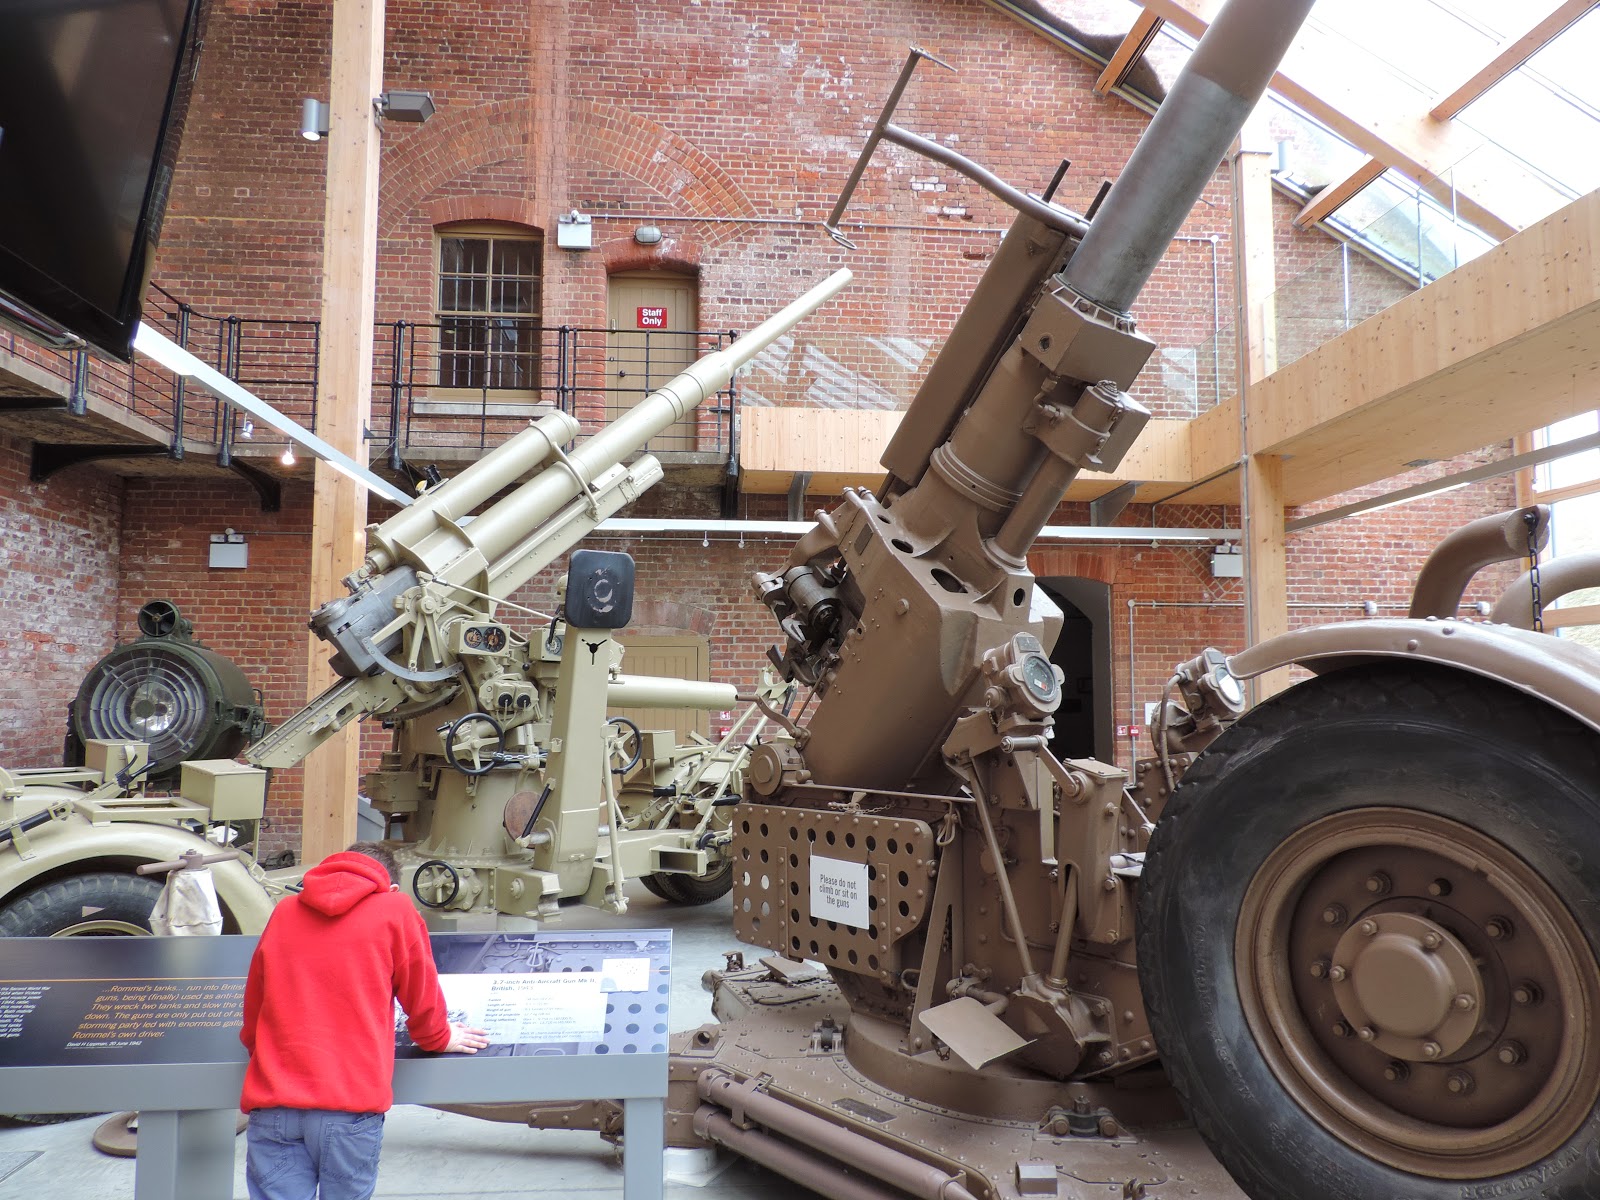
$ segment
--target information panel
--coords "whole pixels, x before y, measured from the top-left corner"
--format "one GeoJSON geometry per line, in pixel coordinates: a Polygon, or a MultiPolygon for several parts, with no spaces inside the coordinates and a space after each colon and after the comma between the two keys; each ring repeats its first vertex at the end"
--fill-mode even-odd
{"type": "MultiPolygon", "coordinates": [[[[226,935],[216,937],[0,939],[0,1067],[126,1064],[241,1063],[247,1057],[239,1040],[245,979],[256,938],[226,935]]],[[[586,930],[567,932],[434,934],[431,941],[452,1019],[490,1030],[492,1045],[479,1055],[649,1054],[666,1052],[670,971],[670,931],[586,930]]],[[[405,1035],[403,1017],[396,1011],[397,1055],[426,1057],[405,1035]]]]}

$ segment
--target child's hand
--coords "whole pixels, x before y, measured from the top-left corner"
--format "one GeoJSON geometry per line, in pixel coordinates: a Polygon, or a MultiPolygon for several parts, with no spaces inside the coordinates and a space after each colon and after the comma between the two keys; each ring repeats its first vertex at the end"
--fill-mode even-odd
{"type": "Polygon", "coordinates": [[[490,1045],[486,1031],[452,1023],[450,1027],[450,1041],[441,1053],[459,1053],[472,1054],[490,1045]]]}

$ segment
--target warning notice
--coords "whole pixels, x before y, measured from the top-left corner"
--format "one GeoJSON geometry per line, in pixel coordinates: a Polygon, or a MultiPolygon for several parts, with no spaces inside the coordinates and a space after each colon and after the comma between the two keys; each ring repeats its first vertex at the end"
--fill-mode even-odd
{"type": "Polygon", "coordinates": [[[667,325],[667,308],[663,306],[638,306],[636,310],[637,329],[665,329],[667,325]]]}
{"type": "Polygon", "coordinates": [[[868,895],[868,866],[864,863],[857,863],[813,855],[810,860],[810,893],[811,915],[820,920],[832,920],[855,929],[865,929],[870,925],[868,895]]]}

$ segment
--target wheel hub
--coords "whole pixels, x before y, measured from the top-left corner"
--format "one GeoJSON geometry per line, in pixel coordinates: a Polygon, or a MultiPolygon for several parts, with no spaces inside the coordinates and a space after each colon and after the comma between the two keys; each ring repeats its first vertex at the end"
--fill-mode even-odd
{"type": "Polygon", "coordinates": [[[1238,981],[1247,1019],[1264,1058],[1287,1092],[1322,1125],[1370,1157],[1418,1174],[1448,1179],[1480,1178],[1523,1169],[1555,1151],[1591,1114],[1600,1091],[1600,1045],[1582,1015],[1600,1011],[1600,964],[1560,895],[1510,849],[1465,824],[1417,809],[1377,807],[1349,810],[1302,827],[1268,857],[1246,890],[1236,934],[1238,981]]]}
{"type": "Polygon", "coordinates": [[[1413,1062],[1431,1062],[1452,1057],[1467,1044],[1480,1024],[1485,998],[1483,979],[1466,946],[1445,927],[1419,914],[1389,911],[1360,919],[1338,940],[1328,978],[1341,1012],[1359,1038],[1381,1053],[1413,1062]]]}

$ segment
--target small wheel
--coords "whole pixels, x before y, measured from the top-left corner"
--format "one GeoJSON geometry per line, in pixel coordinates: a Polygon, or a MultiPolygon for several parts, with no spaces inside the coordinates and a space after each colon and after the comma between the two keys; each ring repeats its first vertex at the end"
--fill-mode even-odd
{"type": "Polygon", "coordinates": [[[411,886],[414,896],[422,906],[432,909],[446,908],[457,896],[460,890],[460,874],[452,865],[442,860],[434,859],[421,863],[414,873],[411,886]]]}
{"type": "Polygon", "coordinates": [[[611,717],[605,724],[619,726],[618,733],[609,740],[610,754],[611,758],[624,760],[621,766],[612,765],[613,774],[624,775],[638,765],[643,753],[642,735],[638,725],[627,717],[611,717]]]}
{"type": "Polygon", "coordinates": [[[493,769],[504,750],[504,731],[501,725],[487,713],[473,712],[458,718],[449,726],[444,739],[444,757],[452,767],[464,774],[475,777],[484,775],[493,769]],[[485,756],[485,747],[492,747],[485,756]],[[481,726],[488,726],[488,732],[484,731],[481,726]]]}
{"type": "Polygon", "coordinates": [[[731,890],[733,882],[733,869],[731,861],[724,859],[715,864],[702,876],[693,876],[681,873],[659,873],[643,876],[642,881],[653,891],[658,890],[650,884],[653,879],[660,889],[657,893],[672,902],[687,906],[703,905],[720,898],[731,890]]]}
{"type": "Polygon", "coordinates": [[[645,874],[639,877],[640,883],[652,894],[662,899],[671,901],[671,897],[662,888],[660,880],[665,877],[657,874],[645,874]]]}
{"type": "Polygon", "coordinates": [[[1355,1195],[1431,1200],[1520,1193],[1533,1179],[1545,1200],[1586,1200],[1600,1193],[1600,960],[1593,939],[1600,921],[1600,737],[1544,703],[1465,674],[1420,667],[1348,669],[1302,684],[1258,707],[1212,744],[1185,776],[1152,836],[1141,885],[1138,956],[1144,998],[1166,1069],[1205,1139],[1250,1195],[1322,1200],[1355,1195]]]}

